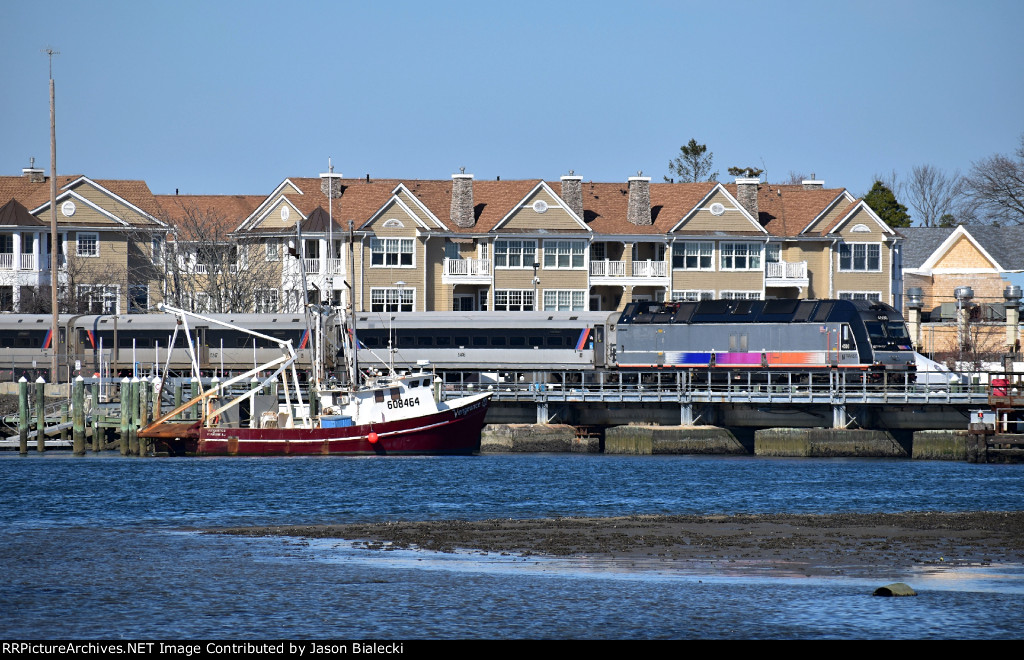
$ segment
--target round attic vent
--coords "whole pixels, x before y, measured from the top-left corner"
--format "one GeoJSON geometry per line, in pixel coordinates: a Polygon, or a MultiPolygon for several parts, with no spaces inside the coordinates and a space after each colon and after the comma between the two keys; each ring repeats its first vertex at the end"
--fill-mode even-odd
{"type": "Polygon", "coordinates": [[[61,210],[63,215],[67,217],[73,216],[76,211],[76,206],[73,201],[69,201],[64,202],[61,206],[61,210]]]}
{"type": "Polygon", "coordinates": [[[549,207],[547,203],[543,200],[536,200],[532,206],[533,210],[538,213],[545,213],[549,207]]]}
{"type": "Polygon", "coordinates": [[[724,205],[720,203],[716,202],[711,205],[710,209],[711,215],[719,216],[723,214],[725,209],[724,205]]]}
{"type": "Polygon", "coordinates": [[[282,206],[280,210],[280,216],[282,221],[287,221],[290,216],[290,210],[288,206],[282,206]]]}

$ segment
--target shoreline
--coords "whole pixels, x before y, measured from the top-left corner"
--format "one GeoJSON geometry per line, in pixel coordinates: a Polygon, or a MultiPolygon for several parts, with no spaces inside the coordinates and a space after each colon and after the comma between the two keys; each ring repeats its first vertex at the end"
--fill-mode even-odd
{"type": "Polygon", "coordinates": [[[917,567],[953,567],[1024,563],[1024,511],[984,512],[915,512],[864,514],[637,515],[602,518],[497,519],[474,521],[410,521],[317,525],[234,527],[205,531],[209,533],[259,537],[276,536],[349,540],[355,547],[374,550],[413,549],[440,552],[467,551],[488,554],[639,560],[714,566],[754,562],[764,568],[815,575],[878,573],[879,568],[905,570],[917,567]]]}

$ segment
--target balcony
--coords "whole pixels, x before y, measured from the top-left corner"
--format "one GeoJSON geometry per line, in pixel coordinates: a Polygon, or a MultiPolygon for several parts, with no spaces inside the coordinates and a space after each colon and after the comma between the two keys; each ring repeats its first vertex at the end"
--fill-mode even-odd
{"type": "Polygon", "coordinates": [[[444,258],[443,282],[448,283],[489,283],[491,272],[489,260],[485,259],[460,259],[444,258]]]}
{"type": "Polygon", "coordinates": [[[590,265],[590,276],[596,280],[611,280],[622,279],[647,280],[667,277],[668,271],[667,262],[650,260],[629,262],[621,261],[612,261],[607,260],[591,260],[590,265]]]}
{"type": "Polygon", "coordinates": [[[0,270],[14,270],[14,253],[0,253],[0,270]]]}
{"type": "Polygon", "coordinates": [[[802,262],[769,262],[765,264],[765,286],[770,287],[806,287],[809,283],[807,271],[807,261],[802,262]]]}

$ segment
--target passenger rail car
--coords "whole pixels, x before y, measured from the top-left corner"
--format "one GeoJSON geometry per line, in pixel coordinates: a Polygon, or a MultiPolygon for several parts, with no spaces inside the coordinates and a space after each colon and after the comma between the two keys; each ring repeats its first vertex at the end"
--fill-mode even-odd
{"type": "Polygon", "coordinates": [[[436,369],[491,372],[502,371],[592,370],[604,366],[604,326],[608,312],[409,312],[403,313],[356,313],[360,366],[383,369],[394,359],[396,367],[409,368],[426,359],[436,369]]]}
{"type": "MultiPolygon", "coordinates": [[[[2,314],[0,318],[0,380],[16,380],[22,376],[34,378],[49,369],[53,351],[57,351],[62,381],[80,373],[85,376],[113,370],[120,376],[132,374],[135,364],[144,372],[150,372],[157,361],[161,370],[168,361],[168,349],[176,321],[172,314],[90,315],[59,315],[57,340],[52,337],[50,315],[2,314]]],[[[206,373],[243,371],[280,355],[280,349],[269,342],[216,325],[200,322],[189,327],[193,345],[197,347],[201,370],[206,373]]],[[[233,315],[211,315],[274,337],[291,340],[299,355],[300,363],[309,365],[309,339],[302,315],[272,315],[237,314],[233,315]]],[[[178,333],[169,363],[172,372],[187,373],[190,368],[188,341],[182,328],[178,333]]]]}
{"type": "Polygon", "coordinates": [[[686,368],[781,371],[841,370],[866,373],[874,380],[881,380],[885,374],[903,374],[914,369],[914,354],[904,321],[895,309],[883,303],[867,301],[785,299],[781,300],[717,300],[666,303],[640,302],[630,303],[619,316],[609,319],[609,362],[625,369],[686,368]]]}

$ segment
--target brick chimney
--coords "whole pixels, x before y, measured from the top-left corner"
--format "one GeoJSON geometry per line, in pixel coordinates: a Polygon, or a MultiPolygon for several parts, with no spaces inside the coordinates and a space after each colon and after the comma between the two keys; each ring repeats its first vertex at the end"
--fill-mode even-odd
{"type": "Polygon", "coordinates": [[[633,225],[649,225],[653,223],[651,212],[650,191],[650,177],[643,177],[639,171],[637,176],[628,178],[628,199],[627,218],[633,225]]]}
{"type": "Polygon", "coordinates": [[[473,174],[464,174],[464,168],[461,168],[461,173],[452,175],[452,194],[450,214],[451,221],[457,226],[463,228],[472,228],[475,224],[473,196],[473,174]]]}
{"type": "Polygon", "coordinates": [[[824,189],[824,181],[815,179],[812,173],[812,178],[808,180],[804,180],[801,182],[804,190],[824,189]]]}
{"type": "Polygon", "coordinates": [[[582,219],[584,214],[582,192],[582,176],[576,176],[571,169],[568,175],[561,176],[561,198],[575,214],[582,219]]]}
{"type": "Polygon", "coordinates": [[[740,204],[751,214],[755,221],[759,221],[758,189],[760,181],[759,178],[747,178],[737,177],[735,181],[737,188],[737,198],[740,204]]]}

